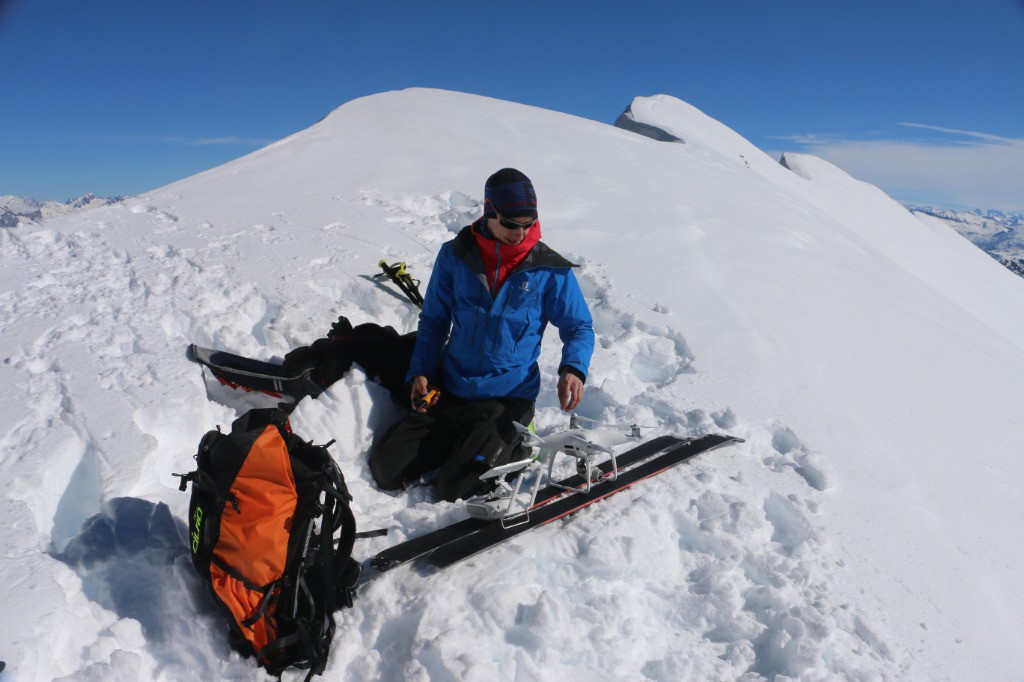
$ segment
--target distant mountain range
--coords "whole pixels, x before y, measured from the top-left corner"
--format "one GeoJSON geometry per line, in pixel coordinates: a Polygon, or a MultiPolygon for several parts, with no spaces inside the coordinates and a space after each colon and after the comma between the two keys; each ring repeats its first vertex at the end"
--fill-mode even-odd
{"type": "Polygon", "coordinates": [[[1010,213],[994,210],[977,210],[961,212],[923,207],[907,206],[912,213],[925,215],[939,219],[1015,273],[1024,277],[1024,213],[1010,213]]]}
{"type": "Polygon", "coordinates": [[[27,197],[8,195],[0,195],[0,227],[15,227],[24,222],[33,222],[52,217],[62,215],[97,206],[101,206],[119,202],[124,198],[120,196],[110,197],[99,197],[90,193],[77,198],[70,199],[64,202],[54,201],[41,201],[31,197],[27,197]]]}

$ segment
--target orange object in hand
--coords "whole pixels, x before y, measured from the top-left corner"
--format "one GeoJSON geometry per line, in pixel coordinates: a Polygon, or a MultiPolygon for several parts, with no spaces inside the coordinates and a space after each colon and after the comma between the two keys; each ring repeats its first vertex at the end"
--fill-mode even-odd
{"type": "Polygon", "coordinates": [[[414,403],[414,409],[418,412],[425,412],[428,408],[433,406],[437,401],[440,395],[439,389],[434,388],[429,390],[426,394],[421,395],[414,403]]]}

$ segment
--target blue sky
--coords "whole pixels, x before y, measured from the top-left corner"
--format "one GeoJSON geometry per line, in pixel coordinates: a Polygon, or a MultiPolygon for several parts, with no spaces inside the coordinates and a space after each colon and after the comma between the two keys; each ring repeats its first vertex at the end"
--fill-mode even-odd
{"type": "Polygon", "coordinates": [[[0,0],[0,193],[62,199],[88,192],[105,195],[141,193],[227,161],[309,126],[346,101],[369,94],[412,86],[446,88],[525,103],[609,123],[638,95],[670,94],[693,104],[769,152],[800,151],[819,155],[902,200],[940,206],[1024,210],[1024,0],[860,0],[740,0],[608,3],[566,1],[495,3],[475,1],[227,0],[0,0]]]}

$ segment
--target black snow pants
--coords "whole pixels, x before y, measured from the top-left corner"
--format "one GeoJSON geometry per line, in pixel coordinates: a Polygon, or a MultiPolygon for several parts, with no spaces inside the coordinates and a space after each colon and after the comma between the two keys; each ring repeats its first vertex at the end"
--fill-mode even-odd
{"type": "Polygon", "coordinates": [[[522,438],[513,425],[513,421],[528,426],[534,415],[534,404],[530,400],[511,398],[465,400],[449,394],[442,394],[441,399],[425,413],[412,413],[393,427],[372,447],[369,459],[370,468],[376,482],[383,489],[392,490],[401,488],[428,472],[439,469],[436,484],[440,496],[448,502],[488,491],[493,485],[493,481],[480,481],[478,476],[493,467],[516,459],[522,438]]]}

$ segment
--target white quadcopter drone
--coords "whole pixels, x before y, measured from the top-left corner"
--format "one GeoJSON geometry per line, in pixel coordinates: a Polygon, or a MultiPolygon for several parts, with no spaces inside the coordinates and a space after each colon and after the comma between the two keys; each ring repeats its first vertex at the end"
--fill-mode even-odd
{"type": "Polygon", "coordinates": [[[628,428],[629,432],[587,429],[580,426],[580,421],[600,423],[572,413],[568,429],[543,437],[537,435],[521,424],[515,422],[515,427],[523,436],[523,445],[539,450],[534,456],[495,467],[480,476],[480,480],[495,479],[495,489],[488,493],[471,498],[464,503],[468,512],[473,517],[489,520],[500,520],[504,527],[511,527],[527,521],[543,483],[571,494],[590,492],[594,484],[606,480],[614,481],[619,473],[614,449],[621,444],[640,441],[640,426],[636,424],[625,425],[609,425],[610,428],[628,428]],[[576,469],[583,481],[578,485],[574,486],[556,482],[553,476],[555,462],[560,452],[575,459],[576,469]],[[595,464],[599,455],[610,455],[611,469],[605,472],[595,464]],[[523,490],[525,481],[532,474],[534,480],[528,490],[523,490]],[[506,477],[515,474],[515,479],[510,483],[506,477]]]}

